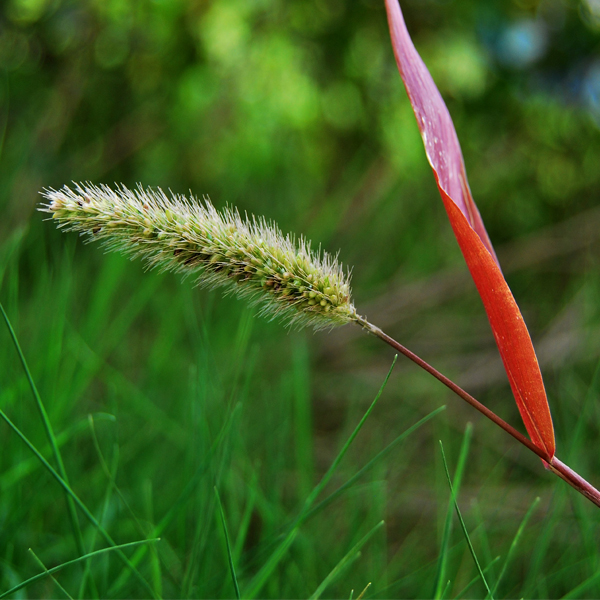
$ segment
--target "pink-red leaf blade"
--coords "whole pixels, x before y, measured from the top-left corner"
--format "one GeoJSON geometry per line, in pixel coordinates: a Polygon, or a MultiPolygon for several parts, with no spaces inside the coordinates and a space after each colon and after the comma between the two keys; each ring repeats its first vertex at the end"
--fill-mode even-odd
{"type": "Polygon", "coordinates": [[[490,240],[469,188],[460,145],[448,110],[428,70],[414,47],[405,25],[397,0],[385,0],[395,57],[421,132],[427,156],[432,168],[455,235],[484,305],[518,407],[527,430],[533,442],[547,453],[549,460],[555,454],[555,444],[552,421],[540,370],[529,334],[519,309],[503,276],[490,240]]]}

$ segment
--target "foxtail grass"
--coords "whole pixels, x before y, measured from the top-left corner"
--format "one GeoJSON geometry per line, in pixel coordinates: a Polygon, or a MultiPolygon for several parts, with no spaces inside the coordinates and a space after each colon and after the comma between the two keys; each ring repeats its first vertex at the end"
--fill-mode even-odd
{"type": "Polygon", "coordinates": [[[123,186],[112,189],[105,185],[78,184],[72,189],[66,186],[58,190],[48,189],[43,192],[46,201],[40,210],[50,213],[60,228],[80,233],[89,241],[102,241],[108,250],[121,252],[133,258],[142,258],[148,266],[196,277],[197,284],[210,288],[223,287],[228,292],[248,299],[259,307],[261,314],[274,317],[292,325],[313,327],[318,330],[348,323],[358,318],[350,294],[350,277],[334,256],[320,250],[314,251],[306,239],[283,234],[275,225],[262,218],[242,218],[236,209],[226,208],[219,213],[206,197],[202,202],[179,195],[166,196],[162,190],[138,188],[131,190],[123,186]]]}
{"type": "Polygon", "coordinates": [[[415,363],[541,458],[545,466],[600,508],[600,492],[556,457],[552,456],[418,356],[358,314],[352,302],[349,271],[343,269],[336,256],[320,250],[314,251],[309,241],[289,234],[284,236],[278,227],[264,218],[242,217],[234,207],[218,212],[206,197],[202,201],[173,194],[169,198],[161,189],[116,187],[81,183],[59,189],[46,189],[41,193],[45,199],[39,210],[50,214],[60,229],[81,233],[87,241],[101,241],[109,251],[119,251],[133,258],[142,258],[149,267],[195,276],[197,284],[212,288],[223,287],[227,292],[246,298],[259,307],[260,314],[277,318],[293,326],[311,326],[316,330],[354,323],[376,336],[415,363]]]}

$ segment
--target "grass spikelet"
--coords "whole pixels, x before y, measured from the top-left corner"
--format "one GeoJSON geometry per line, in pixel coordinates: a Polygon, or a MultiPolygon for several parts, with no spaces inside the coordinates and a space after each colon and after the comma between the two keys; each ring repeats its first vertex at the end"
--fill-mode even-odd
{"type": "Polygon", "coordinates": [[[46,189],[42,193],[47,202],[42,204],[40,210],[51,214],[60,228],[81,233],[90,241],[102,241],[108,250],[121,252],[134,258],[140,257],[151,267],[197,276],[196,283],[211,288],[222,287],[238,296],[248,298],[261,309],[260,313],[296,326],[311,326],[316,329],[330,328],[357,320],[357,315],[351,299],[349,280],[336,258],[325,252],[314,252],[307,240],[283,234],[276,226],[262,218],[241,218],[236,209],[226,208],[221,212],[217,211],[206,197],[203,201],[174,194],[168,198],[162,190],[145,189],[140,185],[133,191],[121,185],[113,189],[105,185],[98,186],[87,183],[59,189],[46,189]]]}

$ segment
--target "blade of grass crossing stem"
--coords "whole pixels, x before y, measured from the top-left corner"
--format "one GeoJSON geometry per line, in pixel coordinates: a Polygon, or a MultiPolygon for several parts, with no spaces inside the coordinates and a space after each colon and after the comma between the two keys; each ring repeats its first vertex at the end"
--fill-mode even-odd
{"type": "Polygon", "coordinates": [[[411,434],[439,413],[446,409],[445,404],[424,417],[401,434],[384,449],[381,451],[354,475],[341,486],[304,515],[301,522],[304,522],[311,518],[325,508],[358,480],[381,460],[391,452],[398,444],[406,439],[411,434]]]}
{"type": "Polygon", "coordinates": [[[480,577],[487,591],[487,595],[493,600],[493,595],[478,560],[472,544],[458,504],[447,464],[442,442],[440,441],[440,447],[445,471],[451,494],[459,521],[472,556],[480,577]]]}
{"type": "Polygon", "coordinates": [[[237,600],[240,600],[240,593],[237,579],[235,569],[229,537],[224,512],[217,487],[215,485],[214,489],[224,534],[231,576],[237,600]]]}
{"type": "MultiPolygon", "coordinates": [[[[473,578],[455,597],[454,595],[454,600],[457,600],[464,596],[480,579],[479,574],[473,578]]],[[[495,557],[483,570],[484,574],[488,572],[500,559],[500,556],[495,557]]]]}
{"type": "MultiPolygon", "coordinates": [[[[177,499],[170,507],[168,511],[157,525],[153,529],[149,534],[151,536],[160,536],[162,533],[179,514],[182,506],[192,495],[198,484],[208,471],[212,459],[224,438],[229,432],[235,417],[241,409],[242,405],[239,402],[231,411],[227,420],[222,427],[211,446],[204,459],[198,466],[196,471],[183,490],[177,499]]],[[[125,584],[131,573],[130,569],[124,569],[119,575],[109,589],[108,595],[112,596],[114,592],[125,584]]],[[[134,554],[131,560],[132,565],[138,565],[142,559],[146,552],[145,547],[141,547],[134,554]]]]}
{"type": "Polygon", "coordinates": [[[29,548],[29,551],[35,560],[38,564],[48,575],[52,580],[57,587],[61,590],[63,594],[69,598],[69,600],[73,600],[73,598],[51,573],[49,573],[47,568],[31,548],[29,548]]]}
{"type": "MultiPolygon", "coordinates": [[[[37,408],[43,423],[61,478],[68,484],[68,479],[60,451],[48,416],[31,374],[15,333],[2,304],[0,304],[0,310],[4,319],[28,381],[36,403],[37,408]]],[[[76,511],[75,506],[71,497],[67,494],[66,498],[68,514],[79,556],[85,553],[83,538],[76,511]]]]}
{"type": "Polygon", "coordinates": [[[360,550],[373,535],[384,525],[384,521],[380,521],[356,544],[350,550],[338,563],[326,577],[310,597],[310,600],[317,600],[325,590],[339,575],[339,574],[360,556],[360,550]]]}
{"type": "Polygon", "coordinates": [[[507,570],[509,564],[517,548],[527,524],[533,513],[540,503],[540,497],[536,497],[522,520],[512,541],[501,569],[496,582],[492,589],[492,593],[494,596],[507,570]]]}
{"type": "Polygon", "coordinates": [[[396,355],[382,385],[370,406],[336,457],[328,470],[306,499],[302,509],[289,532],[250,583],[248,589],[244,591],[243,597],[251,599],[258,595],[267,580],[292,543],[305,516],[310,510],[314,502],[329,481],[344,456],[368,417],[371,413],[384,390],[397,360],[398,356],[396,355]]]}
{"type": "MultiPolygon", "coordinates": [[[[434,599],[444,598],[444,590],[447,585],[446,576],[446,571],[452,527],[454,507],[453,499],[450,498],[448,504],[437,567],[433,597],[434,599]]],[[[472,423],[467,423],[461,446],[453,484],[455,490],[458,495],[460,489],[472,436],[472,423]]]]}
{"type": "MultiPolygon", "coordinates": [[[[60,476],[22,432],[12,422],[4,412],[0,408],[0,416],[8,425],[21,439],[27,446],[32,451],[67,494],[72,498],[77,506],[100,533],[107,543],[116,548],[117,544],[70,487],[60,476]]],[[[118,548],[116,552],[121,559],[132,571],[136,576],[139,582],[155,597],[154,591],[145,578],[141,575],[123,552],[118,548]]]]}
{"type": "Polygon", "coordinates": [[[144,544],[154,543],[160,541],[160,538],[156,538],[131,542],[100,549],[54,567],[36,575],[24,581],[10,589],[0,594],[0,599],[14,595],[14,593],[29,586],[37,581],[41,580],[69,566],[112,551],[118,551],[122,552],[123,549],[144,544]]]}

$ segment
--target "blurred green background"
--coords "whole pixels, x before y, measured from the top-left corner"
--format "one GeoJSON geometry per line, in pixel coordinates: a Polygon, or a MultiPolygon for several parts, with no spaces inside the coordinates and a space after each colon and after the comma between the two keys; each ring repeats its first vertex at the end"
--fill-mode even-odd
{"type": "MultiPolygon", "coordinates": [[[[118,543],[146,538],[159,523],[161,541],[139,559],[138,570],[164,597],[234,597],[214,486],[220,491],[242,592],[251,590],[257,574],[378,391],[394,355],[378,341],[349,326],[329,333],[294,332],[255,316],[244,303],[155,272],[57,231],[37,210],[40,189],[77,181],[136,183],[208,196],[217,207],[228,205],[275,220],[283,230],[305,235],[351,267],[358,311],[455,380],[515,426],[522,427],[487,320],[449,227],[391,51],[383,0],[5,0],[0,8],[0,298],[14,327],[57,436],[71,486],[118,543]]],[[[596,0],[403,0],[402,5],[410,33],[447,102],[461,141],[471,187],[510,285],[526,319],[538,353],[555,422],[558,456],[593,482],[600,482],[598,379],[600,348],[600,6],[596,0]]],[[[323,593],[327,597],[355,597],[372,581],[365,598],[432,596],[449,496],[437,440],[442,440],[453,472],[468,420],[475,425],[459,499],[472,540],[491,583],[496,582],[522,518],[537,496],[542,499],[523,533],[496,593],[504,597],[600,596],[599,510],[544,470],[538,460],[407,361],[400,359],[380,400],[335,475],[328,492],[347,481],[403,431],[442,404],[449,406],[381,460],[342,496],[301,527],[298,536],[256,594],[262,597],[308,597],[360,538],[382,519],[386,522],[323,593]]],[[[28,548],[49,568],[79,556],[62,490],[4,421],[0,421],[0,592],[41,571],[28,548]]],[[[0,407],[50,461],[52,455],[24,373],[6,327],[0,327],[0,407]]],[[[112,553],[63,570],[56,578],[73,597],[145,597],[149,594],[112,553]]],[[[456,597],[477,575],[463,536],[455,522],[448,544],[445,596],[456,597]]],[[[63,597],[64,592],[47,578],[13,597],[63,597]]],[[[79,519],[86,552],[106,546],[84,517],[79,519]]],[[[483,597],[485,588],[477,581],[464,596],[483,597]]]]}

